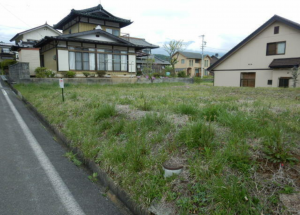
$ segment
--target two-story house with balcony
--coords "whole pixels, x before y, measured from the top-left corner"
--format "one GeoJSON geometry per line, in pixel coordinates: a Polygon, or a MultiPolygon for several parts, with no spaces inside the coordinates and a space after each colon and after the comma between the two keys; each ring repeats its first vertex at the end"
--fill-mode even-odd
{"type": "Polygon", "coordinates": [[[149,48],[147,45],[134,43],[125,38],[121,37],[121,29],[131,24],[130,20],[124,19],[113,15],[107,11],[101,5],[81,10],[73,10],[53,27],[56,29],[62,30],[63,34],[59,36],[47,36],[34,46],[41,48],[41,55],[43,60],[42,65],[57,72],[60,76],[61,72],[70,71],[74,71],[77,77],[83,76],[82,72],[87,71],[94,73],[97,71],[104,71],[111,77],[135,76],[136,72],[136,52],[145,49],[149,48]]]}
{"type": "MultiPolygon", "coordinates": [[[[188,52],[179,51],[174,54],[173,57],[179,57],[177,58],[177,62],[175,65],[175,72],[184,71],[186,72],[186,75],[193,77],[200,77],[201,75],[201,67],[202,55],[198,53],[188,52]]],[[[203,57],[203,70],[204,74],[202,75],[208,75],[208,73],[207,69],[210,65],[210,60],[211,60],[210,56],[206,55],[204,56],[203,57]]]]}
{"type": "Polygon", "coordinates": [[[294,22],[279,16],[275,15],[256,30],[221,58],[208,69],[209,70],[214,72],[214,86],[221,86],[246,87],[288,87],[293,85],[293,81],[291,77],[291,68],[299,66],[300,62],[300,24],[294,22]]]}

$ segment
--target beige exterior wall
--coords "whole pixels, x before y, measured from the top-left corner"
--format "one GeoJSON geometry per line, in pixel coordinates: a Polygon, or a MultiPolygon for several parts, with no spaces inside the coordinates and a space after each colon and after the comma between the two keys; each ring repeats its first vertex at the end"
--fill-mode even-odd
{"type": "Polygon", "coordinates": [[[50,50],[49,50],[43,53],[44,57],[44,63],[45,67],[52,70],[53,71],[57,72],[57,60],[54,60],[53,58],[56,54],[56,50],[55,48],[50,50]]]}
{"type": "Polygon", "coordinates": [[[220,71],[216,71],[214,75],[214,86],[218,86],[233,87],[239,87],[240,85],[240,71],[225,71],[227,72],[220,71]]]}
{"type": "MultiPolygon", "coordinates": [[[[255,83],[255,87],[279,87],[279,78],[292,77],[291,73],[292,72],[288,69],[284,70],[253,70],[231,71],[215,71],[214,84],[214,86],[236,87],[240,87],[240,85],[241,73],[246,72],[255,72],[256,74],[255,83]],[[268,80],[272,80],[272,85],[268,85],[268,80]]],[[[291,78],[289,81],[289,87],[293,87],[293,81],[291,78]]],[[[300,83],[298,82],[296,87],[300,87],[300,83]]]]}
{"type": "MultiPolygon", "coordinates": [[[[179,63],[175,64],[175,69],[180,68],[190,68],[191,77],[195,76],[196,72],[195,74],[196,69],[199,69],[199,73],[201,74],[201,58],[199,62],[200,63],[196,63],[196,59],[190,59],[185,57],[184,55],[180,54],[178,56],[178,62],[179,63]],[[190,61],[194,62],[193,63],[192,66],[190,65],[190,61]],[[184,63],[182,63],[182,60],[184,60],[184,63]]],[[[209,67],[210,65],[210,58],[207,56],[205,56],[203,60],[208,60],[208,66],[204,67],[206,66],[203,67],[203,71],[209,67]]],[[[187,69],[183,70],[187,72],[187,69]]]]}
{"type": "Polygon", "coordinates": [[[37,41],[42,39],[46,36],[56,36],[61,35],[57,32],[49,29],[50,28],[45,27],[44,28],[38,29],[28,33],[26,33],[20,36],[15,39],[17,43],[21,40],[27,42],[25,41],[32,40],[37,40],[37,41]]]}
{"type": "MultiPolygon", "coordinates": [[[[215,78],[215,86],[240,86],[240,72],[256,72],[256,82],[255,87],[279,87],[279,77],[291,77],[290,69],[282,70],[271,70],[269,67],[270,63],[275,59],[286,58],[300,57],[300,31],[279,22],[276,22],[272,24],[246,44],[220,64],[214,68],[215,78]],[[267,47],[267,43],[276,42],[286,41],[286,47],[285,54],[281,55],[274,55],[268,56],[266,55],[267,47]],[[274,27],[279,25],[279,34],[274,34],[274,27]],[[272,80],[272,85],[267,84],[267,80],[272,80]],[[239,71],[229,71],[231,70],[241,70],[239,71]],[[217,71],[219,70],[225,70],[223,71],[217,71]]],[[[288,84],[292,86],[293,82],[291,79],[288,84]]]]}
{"type": "Polygon", "coordinates": [[[87,31],[94,30],[94,29],[97,25],[98,24],[85,23],[81,23],[80,21],[79,26],[79,32],[87,31]]]}
{"type": "Polygon", "coordinates": [[[232,69],[260,69],[269,68],[269,64],[274,60],[272,59],[285,58],[300,57],[300,48],[299,50],[300,42],[300,31],[297,30],[282,23],[275,22],[258,35],[232,55],[215,68],[215,70],[232,69]],[[266,56],[267,43],[275,42],[279,42],[282,41],[286,41],[286,50],[284,55],[278,55],[266,56]],[[274,27],[279,25],[279,34],[274,34],[274,27]]]}
{"type": "Polygon", "coordinates": [[[63,30],[63,34],[69,34],[69,30],[71,29],[71,33],[78,33],[79,31],[79,23],[76,24],[65,30],[63,30]]]}
{"type": "Polygon", "coordinates": [[[40,56],[39,49],[21,49],[19,52],[19,62],[27,62],[29,63],[29,67],[30,75],[35,75],[35,72],[34,72],[37,67],[40,67],[40,56]]]}

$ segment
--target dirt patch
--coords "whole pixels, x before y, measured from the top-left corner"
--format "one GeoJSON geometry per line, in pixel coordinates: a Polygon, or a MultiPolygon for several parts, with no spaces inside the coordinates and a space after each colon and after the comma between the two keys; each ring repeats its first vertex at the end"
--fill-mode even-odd
{"type": "Polygon", "coordinates": [[[290,212],[294,214],[300,214],[300,195],[299,193],[297,194],[281,194],[279,197],[281,201],[287,209],[290,212]]]}
{"type": "MultiPolygon", "coordinates": [[[[143,117],[147,114],[156,114],[160,115],[162,113],[151,111],[144,111],[135,109],[131,109],[129,105],[116,105],[116,108],[119,113],[125,114],[128,118],[133,119],[138,119],[143,117]]],[[[166,117],[176,125],[181,125],[179,126],[185,125],[188,121],[189,119],[187,115],[179,116],[181,115],[172,114],[168,114],[166,117]]]]}

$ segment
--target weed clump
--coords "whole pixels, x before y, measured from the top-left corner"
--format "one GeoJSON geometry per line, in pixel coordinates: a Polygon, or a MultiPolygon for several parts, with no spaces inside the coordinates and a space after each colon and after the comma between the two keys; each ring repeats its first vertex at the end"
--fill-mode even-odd
{"type": "Polygon", "coordinates": [[[177,137],[177,141],[178,141],[183,144],[184,144],[190,148],[210,146],[213,140],[215,134],[213,129],[211,126],[211,124],[207,125],[201,122],[197,122],[181,130],[178,136],[177,137]]]}
{"type": "Polygon", "coordinates": [[[95,116],[95,120],[97,121],[101,121],[100,120],[115,116],[117,113],[115,106],[116,105],[103,104],[105,105],[100,106],[96,112],[95,116]]]}

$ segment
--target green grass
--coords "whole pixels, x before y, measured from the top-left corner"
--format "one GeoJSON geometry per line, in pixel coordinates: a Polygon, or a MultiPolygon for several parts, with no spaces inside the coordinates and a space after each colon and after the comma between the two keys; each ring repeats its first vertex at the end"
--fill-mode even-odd
{"type": "MultiPolygon", "coordinates": [[[[203,86],[204,82],[200,84],[188,85],[179,83],[143,84],[97,85],[65,85],[65,102],[61,102],[61,92],[57,84],[45,85],[16,85],[17,89],[56,127],[71,141],[72,146],[80,148],[86,158],[93,159],[118,184],[127,191],[136,202],[146,207],[150,206],[153,201],[167,202],[175,208],[177,214],[285,214],[285,209],[279,199],[279,193],[292,193],[300,191],[300,185],[295,170],[299,169],[300,123],[299,89],[261,88],[227,88],[203,86]],[[185,169],[181,175],[165,179],[163,175],[162,164],[172,158],[179,160],[185,169]],[[285,171],[284,178],[275,179],[282,164],[285,171]]],[[[77,165],[76,157],[72,152],[65,155],[77,165]]],[[[97,177],[90,176],[91,181],[97,177]]]]}

